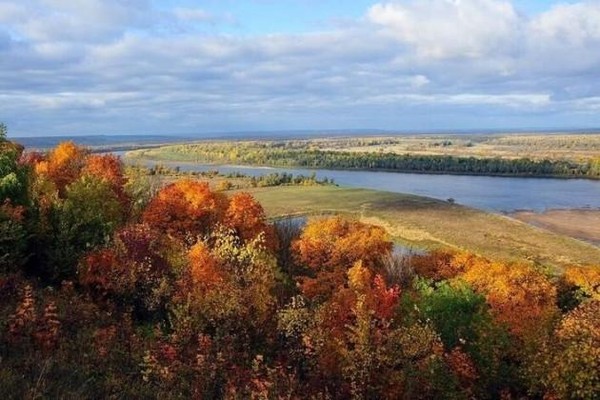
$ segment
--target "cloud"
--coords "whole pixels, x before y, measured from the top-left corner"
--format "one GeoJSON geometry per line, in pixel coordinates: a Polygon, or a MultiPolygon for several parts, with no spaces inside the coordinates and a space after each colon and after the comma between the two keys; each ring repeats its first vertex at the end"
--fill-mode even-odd
{"type": "Polygon", "coordinates": [[[413,48],[419,56],[426,58],[481,58],[499,50],[504,51],[515,45],[515,39],[519,33],[520,19],[510,2],[494,0],[414,0],[407,2],[393,2],[376,4],[368,11],[368,19],[382,28],[382,32],[413,48]]]}
{"type": "Polygon", "coordinates": [[[147,27],[150,22],[148,12],[150,5],[147,0],[111,0],[107,1],[99,0],[79,0],[75,2],[60,0],[24,0],[20,2],[10,3],[0,10],[0,21],[10,25],[19,36],[35,42],[47,42],[62,41],[90,43],[115,39],[128,29],[147,27]]]}
{"type": "Polygon", "coordinates": [[[0,118],[19,134],[109,133],[113,132],[154,133],[236,130],[350,128],[424,129],[431,128],[546,126],[554,124],[600,123],[598,113],[600,90],[600,5],[594,1],[555,6],[533,16],[521,15],[508,0],[423,0],[387,1],[372,5],[360,20],[318,31],[293,34],[237,34],[226,28],[241,19],[203,9],[180,6],[159,10],[146,0],[88,0],[73,2],[54,0],[25,0],[0,4],[0,118]]]}

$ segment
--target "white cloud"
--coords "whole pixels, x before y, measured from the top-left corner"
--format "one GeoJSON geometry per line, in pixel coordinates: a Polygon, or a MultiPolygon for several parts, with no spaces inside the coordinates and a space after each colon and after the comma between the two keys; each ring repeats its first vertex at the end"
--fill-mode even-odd
{"type": "Polygon", "coordinates": [[[554,40],[573,45],[582,45],[590,41],[600,41],[600,3],[596,2],[587,2],[589,3],[560,4],[534,18],[531,23],[531,33],[535,35],[537,40],[554,40]]]}
{"type": "Polygon", "coordinates": [[[140,132],[271,129],[275,128],[398,127],[425,126],[431,123],[482,123],[478,116],[493,113],[497,124],[525,123],[530,126],[562,120],[571,127],[582,112],[600,125],[600,116],[594,117],[600,93],[600,6],[596,1],[557,6],[529,18],[517,13],[511,2],[498,0],[413,0],[382,2],[365,11],[365,19],[327,31],[249,36],[219,33],[218,25],[227,21],[203,9],[181,7],[158,11],[146,0],[87,0],[80,2],[52,0],[17,0],[0,4],[0,119],[29,133],[71,133],[74,126],[79,133],[97,133],[101,130],[140,132]]]}
{"type": "Polygon", "coordinates": [[[412,1],[380,3],[372,6],[368,13],[369,20],[382,28],[384,32],[404,44],[411,46],[421,57],[442,59],[459,57],[472,58],[479,58],[514,45],[519,32],[520,18],[510,2],[498,0],[412,0],[412,1]]]}

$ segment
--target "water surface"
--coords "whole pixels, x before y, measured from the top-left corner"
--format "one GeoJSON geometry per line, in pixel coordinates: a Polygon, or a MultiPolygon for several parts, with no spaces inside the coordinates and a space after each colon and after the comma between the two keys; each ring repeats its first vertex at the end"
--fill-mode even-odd
{"type": "Polygon", "coordinates": [[[143,161],[148,166],[160,164],[174,168],[178,166],[183,171],[218,171],[224,174],[239,172],[251,176],[258,176],[276,172],[308,175],[315,173],[318,178],[333,178],[335,182],[341,186],[355,187],[401,193],[407,193],[445,200],[451,198],[460,204],[495,212],[509,212],[517,210],[531,210],[540,212],[549,209],[600,208],[600,181],[581,179],[531,178],[497,177],[479,176],[420,174],[388,172],[311,169],[277,168],[227,165],[212,165],[191,163],[143,161]]]}

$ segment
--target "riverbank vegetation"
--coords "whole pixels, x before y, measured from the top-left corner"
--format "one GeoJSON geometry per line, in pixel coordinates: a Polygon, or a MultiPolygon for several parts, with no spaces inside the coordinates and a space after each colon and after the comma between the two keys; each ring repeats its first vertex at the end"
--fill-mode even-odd
{"type": "Polygon", "coordinates": [[[177,179],[184,177],[201,178],[207,179],[216,184],[223,190],[263,187],[288,186],[314,186],[335,185],[334,180],[326,177],[318,178],[314,172],[309,175],[274,172],[253,176],[239,172],[225,173],[220,173],[217,169],[206,171],[188,171],[179,167],[173,167],[159,163],[148,168],[133,164],[130,167],[145,175],[158,177],[162,181],[177,179]]]}
{"type": "MultiPolygon", "coordinates": [[[[270,224],[262,205],[251,193],[214,191],[204,180],[187,177],[153,186],[146,175],[124,167],[120,159],[111,155],[94,155],[72,143],[63,143],[46,154],[30,153],[0,138],[0,267],[0,388],[8,398],[96,398],[359,399],[502,398],[593,399],[600,390],[600,272],[600,265],[572,265],[556,276],[530,263],[492,261],[465,251],[437,252],[405,258],[395,256],[389,230],[362,220],[338,216],[311,219],[304,227],[270,224]]],[[[296,187],[255,188],[257,198],[261,191],[290,191],[296,187]]],[[[336,191],[331,185],[309,188],[336,191]]]]}
{"type": "MultiPolygon", "coordinates": [[[[209,142],[168,146],[152,149],[138,150],[127,153],[130,157],[155,160],[225,164],[259,165],[263,166],[338,169],[376,170],[419,173],[486,175],[494,176],[583,178],[600,179],[600,159],[596,156],[578,160],[553,158],[536,159],[532,158],[496,157],[441,154],[423,154],[407,151],[403,153],[388,151],[347,151],[342,146],[335,149],[319,148],[324,142],[309,140],[305,141],[267,141],[209,142]]],[[[451,145],[452,141],[443,141],[451,145]]]]}

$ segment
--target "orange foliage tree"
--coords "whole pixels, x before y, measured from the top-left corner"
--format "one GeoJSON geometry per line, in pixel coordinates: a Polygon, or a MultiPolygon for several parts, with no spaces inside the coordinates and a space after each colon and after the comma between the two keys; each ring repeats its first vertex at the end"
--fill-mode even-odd
{"type": "MultiPolygon", "coordinates": [[[[276,259],[262,246],[261,237],[245,243],[229,229],[221,228],[213,232],[205,241],[201,241],[192,246],[187,255],[187,262],[177,280],[173,308],[175,329],[182,340],[185,336],[194,341],[193,333],[202,330],[223,332],[236,331],[252,332],[256,340],[263,340],[268,336],[265,330],[269,328],[267,323],[273,314],[276,301],[273,291],[276,284],[277,274],[276,259]]],[[[243,340],[243,335],[238,339],[243,340]]]]}
{"type": "Polygon", "coordinates": [[[559,313],[556,304],[557,293],[556,288],[547,277],[532,267],[522,264],[507,264],[499,262],[492,262],[482,259],[472,260],[465,273],[459,276],[473,286],[476,291],[484,294],[493,314],[499,322],[505,323],[513,334],[522,337],[527,334],[534,333],[547,324],[559,313]]]}
{"type": "Polygon", "coordinates": [[[49,179],[56,187],[60,194],[64,193],[65,187],[76,180],[80,175],[89,151],[76,145],[71,141],[61,143],[53,150],[49,154],[46,160],[41,161],[36,164],[35,169],[36,173],[49,179]]]}
{"type": "Polygon", "coordinates": [[[272,248],[276,247],[276,239],[272,225],[267,224],[264,209],[254,198],[251,194],[243,192],[235,194],[230,198],[228,207],[225,214],[224,223],[227,226],[233,228],[243,241],[249,241],[255,239],[261,233],[265,235],[265,243],[272,248]]]}
{"type": "Polygon", "coordinates": [[[207,183],[184,179],[164,187],[149,203],[142,215],[142,221],[152,227],[193,244],[198,236],[207,234],[222,218],[227,208],[228,202],[224,194],[211,191],[207,183]]]}
{"type": "Polygon", "coordinates": [[[336,287],[345,285],[346,271],[354,265],[357,261],[361,261],[366,268],[379,271],[382,256],[389,255],[392,249],[392,243],[384,229],[356,221],[351,221],[338,217],[310,220],[301,235],[292,245],[297,262],[307,267],[310,275],[301,278],[301,287],[303,294],[310,298],[322,296],[327,297],[336,287]]]}
{"type": "Polygon", "coordinates": [[[337,287],[327,300],[319,304],[307,304],[301,296],[294,298],[289,306],[278,312],[278,329],[286,341],[290,362],[300,373],[309,374],[308,379],[326,388],[326,393],[331,393],[333,398],[436,398],[435,389],[429,385],[429,381],[439,368],[444,368],[443,345],[438,336],[431,326],[419,323],[406,326],[402,325],[398,315],[399,287],[388,287],[383,278],[358,261],[347,271],[344,284],[337,287]],[[422,379],[411,381],[411,385],[405,385],[411,374],[418,374],[422,379]]]}
{"type": "Polygon", "coordinates": [[[564,280],[569,284],[575,286],[580,291],[582,295],[596,300],[600,300],[600,266],[596,266],[580,267],[574,266],[566,269],[564,276],[564,280]]]}
{"type": "Polygon", "coordinates": [[[128,204],[129,200],[124,190],[127,181],[124,175],[124,171],[123,164],[120,158],[112,154],[108,154],[104,155],[91,155],[86,158],[82,171],[82,175],[88,175],[96,177],[103,181],[109,183],[113,191],[124,207],[128,204]]]}

